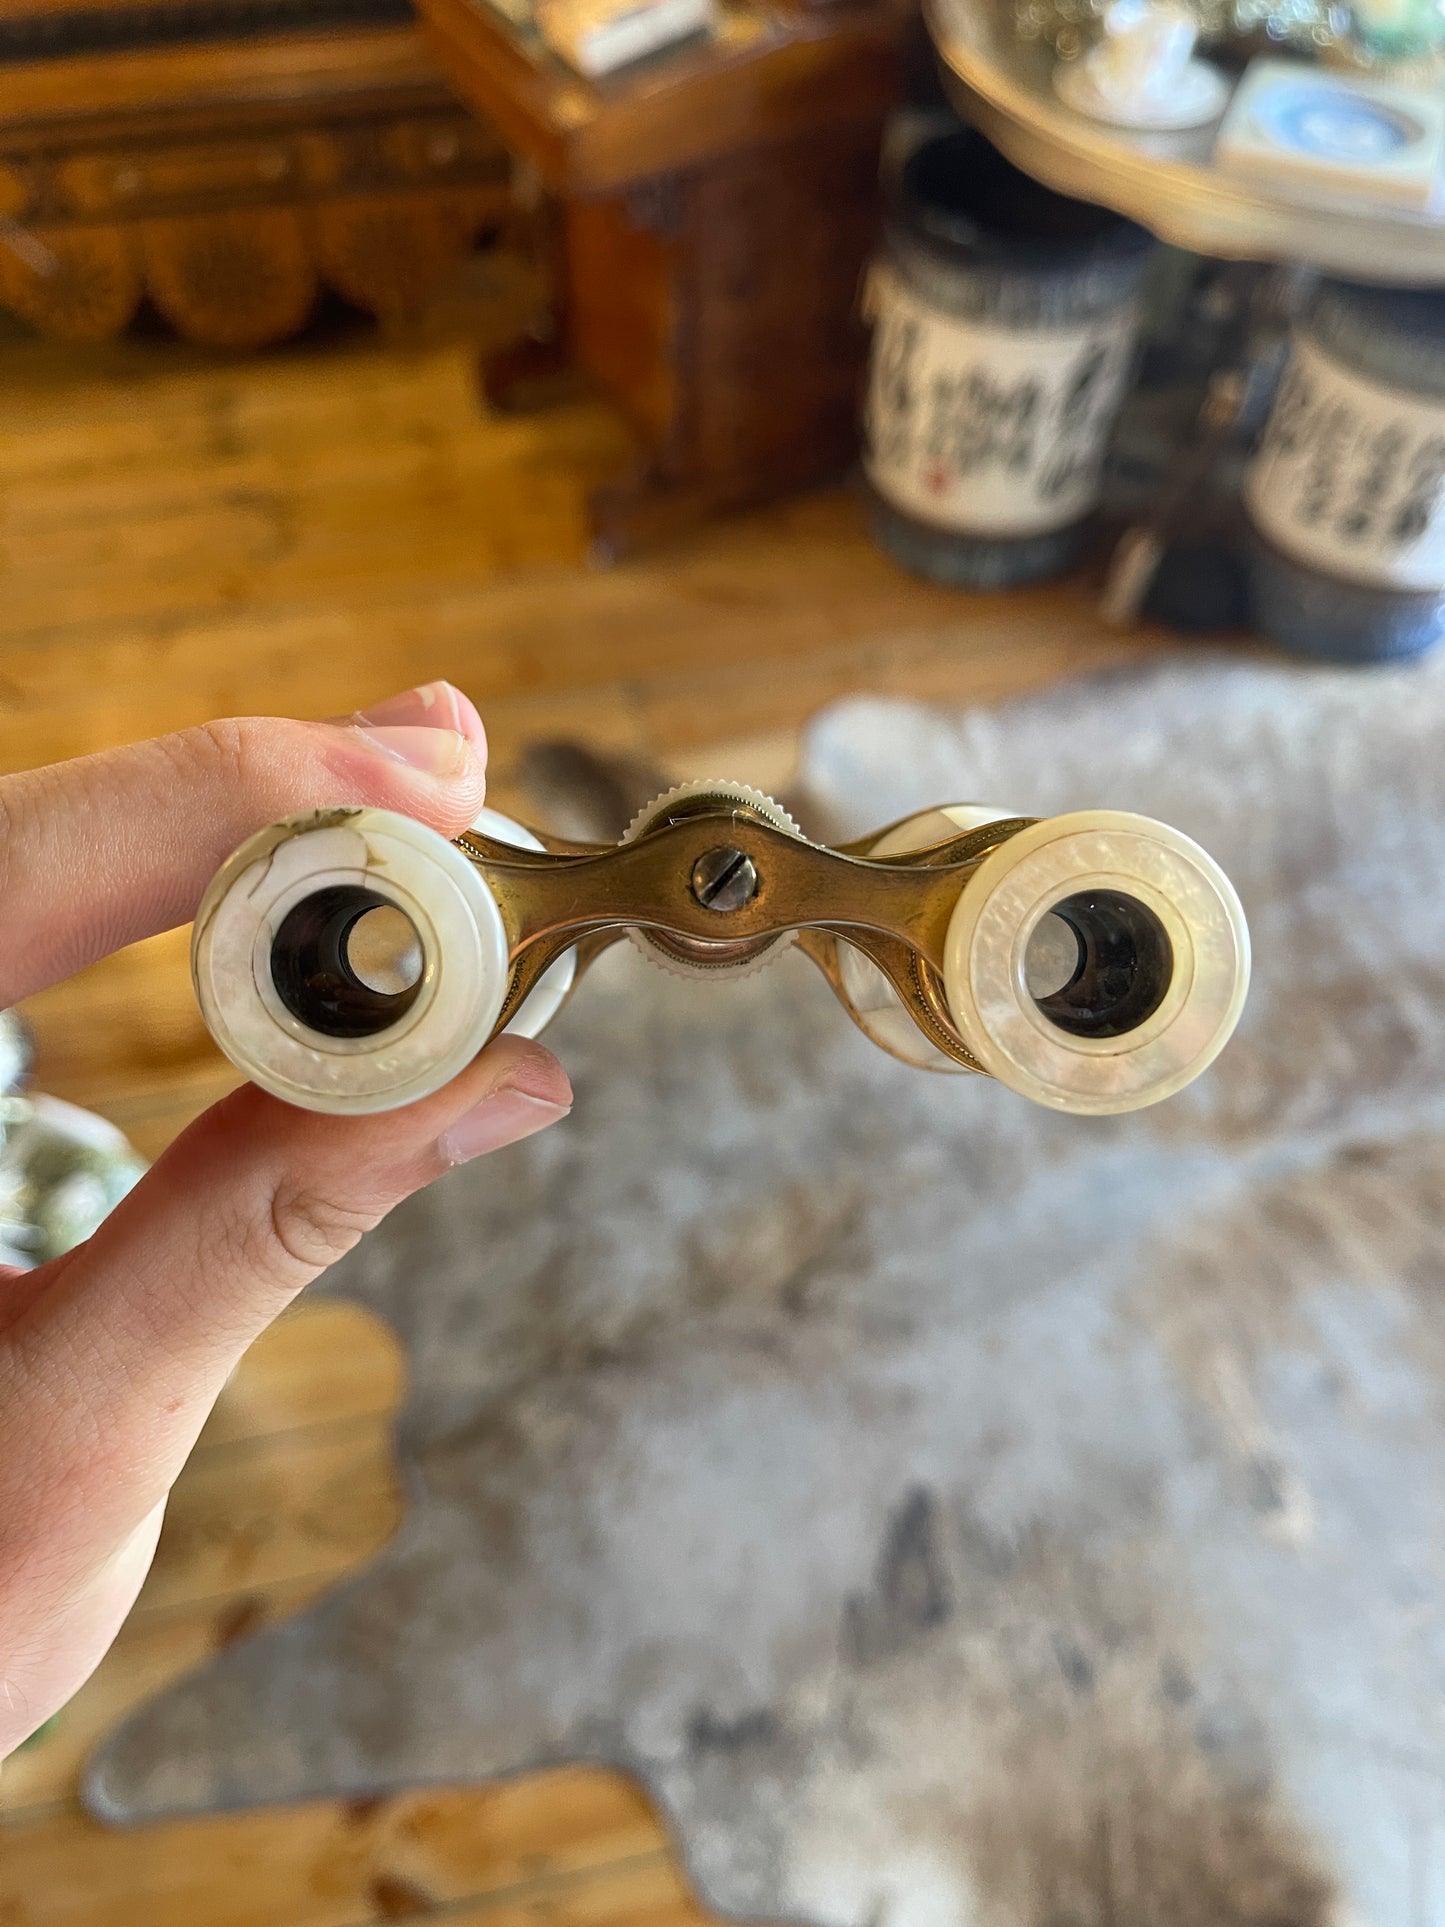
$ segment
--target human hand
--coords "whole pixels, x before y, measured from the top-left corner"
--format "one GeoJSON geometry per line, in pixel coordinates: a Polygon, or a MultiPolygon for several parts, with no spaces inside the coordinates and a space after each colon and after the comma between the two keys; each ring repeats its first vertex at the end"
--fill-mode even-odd
{"type": "MultiPolygon", "coordinates": [[[[29,1273],[0,1269],[0,1758],[57,1710],[92,1672],[129,1610],[153,1556],[167,1495],[235,1361],[296,1294],[399,1202],[456,1163],[520,1139],[565,1115],[572,1096],[563,1070],[539,1044],[502,1036],[447,1087],[417,1105],[381,1116],[331,1117],[298,1111],[247,1085],[190,1126],[84,1246],[29,1273]]],[[[220,862],[256,828],[300,809],[352,802],[394,810],[453,835],[471,823],[484,798],[485,736],[473,705],[443,682],[389,699],[344,724],[257,719],[224,722],[0,780],[0,1009],[119,947],[188,920],[220,862]]]]}

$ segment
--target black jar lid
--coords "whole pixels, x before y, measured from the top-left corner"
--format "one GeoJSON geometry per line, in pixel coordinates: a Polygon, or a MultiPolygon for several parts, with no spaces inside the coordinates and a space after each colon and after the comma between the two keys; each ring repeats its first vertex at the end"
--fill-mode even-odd
{"type": "Polygon", "coordinates": [[[1436,399],[1445,399],[1445,290],[1362,285],[1326,278],[1317,286],[1306,308],[1306,330],[1324,350],[1359,374],[1389,387],[1406,390],[1436,399]]]}
{"type": "Polygon", "coordinates": [[[1135,223],[1098,206],[1052,191],[1015,167],[975,129],[963,128],[924,140],[902,165],[890,195],[892,221],[941,259],[959,264],[1045,272],[1094,264],[1135,262],[1154,246],[1153,237],[1135,223]]]}

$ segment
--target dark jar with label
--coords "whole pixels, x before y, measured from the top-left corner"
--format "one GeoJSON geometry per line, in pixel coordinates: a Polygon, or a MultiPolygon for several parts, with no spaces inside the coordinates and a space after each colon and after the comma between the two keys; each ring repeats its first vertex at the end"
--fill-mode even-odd
{"type": "Polygon", "coordinates": [[[1399,660],[1420,654],[1445,632],[1445,292],[1362,287],[1329,280],[1320,284],[1292,332],[1289,360],[1261,444],[1246,474],[1243,498],[1252,533],[1249,560],[1251,610],[1256,627],[1283,648],[1318,659],[1361,662],[1399,660]]]}
{"type": "Polygon", "coordinates": [[[881,251],[869,270],[865,312],[874,329],[865,417],[864,469],[873,533],[889,555],[917,573],[954,585],[990,590],[1043,579],[1067,569],[1078,555],[1097,501],[1106,445],[1132,372],[1143,270],[1155,243],[1139,227],[1106,211],[1052,192],[1015,169],[977,132],[960,129],[922,142],[904,163],[892,190],[881,251]]]}

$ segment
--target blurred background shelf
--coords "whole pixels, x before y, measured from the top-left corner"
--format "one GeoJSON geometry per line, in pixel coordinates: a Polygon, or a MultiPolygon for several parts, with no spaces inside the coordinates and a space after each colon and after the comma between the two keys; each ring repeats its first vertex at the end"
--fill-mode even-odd
{"type": "Polygon", "coordinates": [[[1014,163],[1045,184],[1128,216],[1176,246],[1215,257],[1310,266],[1357,281],[1430,286],[1445,280],[1445,218],[1344,198],[1335,190],[1286,189],[1221,171],[1210,158],[1219,122],[1168,134],[1135,132],[1086,118],[1062,105],[1051,86],[1054,55],[1045,41],[1023,42],[1014,31],[1011,0],[925,0],[925,12],[953,101],[1014,163]]]}

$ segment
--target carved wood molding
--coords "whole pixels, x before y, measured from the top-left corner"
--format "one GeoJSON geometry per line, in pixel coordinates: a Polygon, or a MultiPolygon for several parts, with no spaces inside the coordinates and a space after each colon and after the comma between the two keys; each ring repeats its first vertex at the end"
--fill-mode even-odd
{"type": "Polygon", "coordinates": [[[396,319],[419,311],[480,236],[503,225],[510,207],[511,159],[491,129],[451,102],[431,111],[339,116],[308,122],[303,102],[292,123],[248,128],[218,117],[213,137],[166,138],[137,114],[134,131],[87,141],[83,131],[41,146],[0,140],[0,215],[15,225],[0,228],[0,301],[45,334],[76,341],[102,340],[127,325],[144,295],[189,340],[215,347],[248,349],[280,340],[303,326],[323,283],[381,318],[396,319]]]}
{"type": "Polygon", "coordinates": [[[0,302],[41,332],[72,341],[97,341],[111,336],[127,324],[139,303],[143,286],[139,255],[131,235],[118,227],[75,227],[61,235],[42,230],[33,235],[55,263],[48,273],[41,273],[26,260],[0,241],[0,302]]]}
{"type": "Polygon", "coordinates": [[[0,13],[0,63],[119,52],[267,34],[349,29],[375,23],[406,23],[412,18],[409,0],[96,0],[92,3],[28,6],[25,0],[13,0],[0,13]]]}
{"type": "Polygon", "coordinates": [[[55,263],[45,274],[0,244],[0,302],[47,336],[79,342],[106,339],[128,325],[144,293],[182,336],[197,343],[222,348],[254,348],[282,340],[306,323],[322,283],[382,319],[400,319],[420,311],[484,231],[500,226],[506,207],[505,191],[479,190],[364,196],[307,206],[247,208],[117,224],[82,224],[29,230],[55,263]]]}

